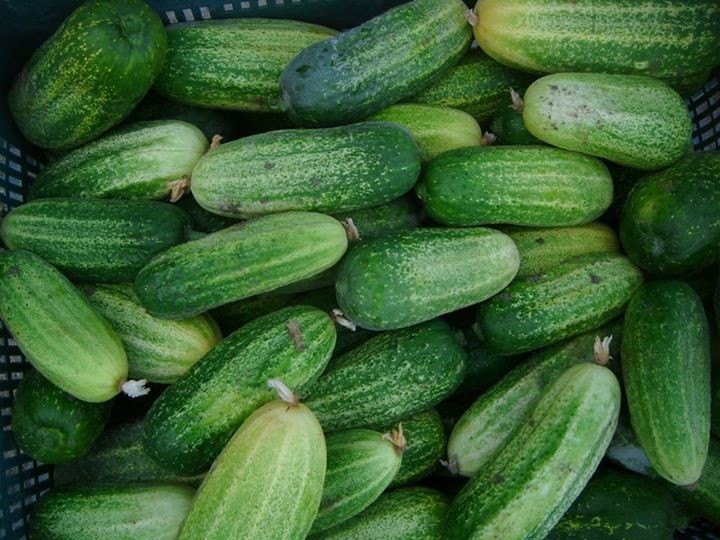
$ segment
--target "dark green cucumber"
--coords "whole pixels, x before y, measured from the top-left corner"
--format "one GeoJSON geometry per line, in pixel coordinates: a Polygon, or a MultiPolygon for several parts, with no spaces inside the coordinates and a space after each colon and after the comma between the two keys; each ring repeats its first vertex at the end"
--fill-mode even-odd
{"type": "Polygon", "coordinates": [[[680,275],[696,271],[712,263],[720,251],[720,223],[717,218],[716,210],[720,204],[720,151],[690,154],[668,169],[643,177],[633,188],[623,207],[620,225],[620,236],[625,250],[632,261],[653,274],[680,275]]]}
{"type": "Polygon", "coordinates": [[[208,108],[267,112],[276,110],[280,95],[279,78],[286,65],[306,47],[336,34],[334,30],[298,21],[249,18],[207,20],[176,24],[168,27],[167,57],[155,83],[155,89],[162,95],[174,101],[208,108]]]}
{"type": "Polygon", "coordinates": [[[711,437],[708,454],[701,474],[697,482],[690,486],[677,488],[676,493],[691,505],[691,509],[695,509],[697,513],[717,523],[720,522],[720,441],[716,438],[711,437]]]}
{"type": "Polygon", "coordinates": [[[619,254],[597,253],[579,256],[568,260],[545,273],[532,275],[516,281],[501,293],[479,307],[477,314],[477,329],[490,350],[501,354],[517,354],[539,348],[597,327],[621,314],[633,294],[642,283],[643,275],[627,258],[619,254]]]}
{"type": "Polygon", "coordinates": [[[230,302],[253,296],[312,276],[333,266],[342,256],[347,248],[347,235],[343,225],[331,217],[315,213],[289,212],[267,216],[236,225],[175,247],[154,258],[139,272],[135,285],[138,296],[150,314],[163,318],[180,319],[189,317],[230,302]]]}
{"type": "Polygon", "coordinates": [[[602,215],[612,202],[612,179],[605,165],[599,159],[547,146],[500,146],[463,148],[444,153],[430,161],[416,190],[428,215],[437,222],[451,226],[470,226],[496,224],[509,224],[539,227],[566,226],[588,223],[602,215]]]}
{"type": "Polygon", "coordinates": [[[666,280],[647,283],[638,290],[629,304],[625,315],[622,360],[624,382],[633,429],[655,470],[664,478],[678,485],[689,485],[698,479],[707,455],[710,432],[710,356],[708,324],[702,304],[690,286],[681,281],[666,280]]]}
{"type": "Polygon", "coordinates": [[[522,118],[524,103],[522,99],[515,89],[510,88],[510,94],[507,102],[507,106],[501,106],[495,115],[490,128],[491,131],[497,138],[498,143],[506,145],[531,145],[542,144],[539,140],[528,131],[522,118]]]}
{"type": "Polygon", "coordinates": [[[403,127],[387,122],[364,122],[348,126],[307,130],[280,130],[239,139],[210,152],[198,162],[192,173],[192,194],[200,205],[211,212],[230,217],[246,219],[265,214],[294,210],[305,210],[332,213],[379,205],[390,201],[409,191],[415,183],[420,172],[420,152],[409,131],[403,127]]]}
{"type": "Polygon", "coordinates": [[[683,98],[688,99],[693,96],[698,92],[702,90],[705,85],[712,78],[712,69],[708,69],[700,72],[663,79],[666,83],[678,92],[683,98]]]}
{"type": "Polygon", "coordinates": [[[465,18],[465,6],[461,0],[414,0],[406,4],[393,8],[363,24],[306,48],[291,61],[281,75],[282,107],[292,120],[302,125],[337,125],[360,120],[400,100],[416,93],[460,60],[472,41],[472,33],[465,18]]]}
{"type": "Polygon", "coordinates": [[[332,353],[336,336],[333,322],[327,314],[315,308],[304,306],[293,306],[275,312],[255,320],[224,339],[174,384],[168,388],[152,406],[146,418],[144,446],[148,454],[167,469],[183,475],[197,474],[206,470],[235,431],[254,410],[273,399],[275,394],[266,384],[268,379],[278,377],[299,394],[307,391],[324,370],[332,353]]]}
{"type": "Polygon", "coordinates": [[[166,52],[166,34],[159,16],[142,0],[91,0],[84,3],[69,16],[60,27],[33,55],[16,78],[9,95],[10,110],[19,128],[30,141],[39,146],[55,150],[69,149],[93,139],[122,120],[140,101],[151,86],[164,60],[166,52]]]}
{"type": "Polygon", "coordinates": [[[406,196],[382,205],[335,214],[332,216],[342,222],[351,219],[354,226],[357,230],[361,240],[368,240],[402,231],[416,228],[420,224],[421,216],[413,197],[406,196]]]}
{"type": "Polygon", "coordinates": [[[52,540],[96,540],[100,538],[111,540],[141,539],[174,540],[190,509],[195,490],[187,486],[161,483],[147,485],[74,487],[54,489],[46,494],[33,506],[30,518],[30,534],[32,538],[52,540]]]}
{"type": "Polygon", "coordinates": [[[293,304],[312,305],[316,305],[311,302],[303,302],[297,301],[297,295],[291,294],[277,294],[272,293],[265,293],[221,306],[212,310],[211,315],[218,323],[224,335],[228,335],[244,325],[260,317],[293,304]]]}
{"type": "Polygon", "coordinates": [[[0,224],[0,237],[8,248],[31,251],[55,266],[71,279],[78,281],[126,282],[134,279],[141,268],[156,255],[186,240],[190,219],[181,209],[162,202],[95,199],[46,199],[26,203],[11,211],[0,224]]]}
{"type": "Polygon", "coordinates": [[[111,402],[99,403],[90,403],[81,401],[64,392],[43,377],[36,370],[26,371],[15,395],[12,411],[12,429],[15,439],[25,453],[42,462],[54,464],[73,460],[85,454],[102,432],[110,413],[111,402]]]}
{"type": "Polygon", "coordinates": [[[692,123],[684,101],[679,94],[663,82],[648,76],[581,73],[567,73],[546,76],[534,82],[525,93],[524,100],[523,120],[529,131],[543,142],[569,150],[585,153],[636,169],[653,170],[667,167],[679,159],[687,152],[692,131],[692,123]]]}
{"type": "Polygon", "coordinates": [[[463,378],[465,354],[447,324],[438,319],[412,328],[380,334],[333,361],[330,367],[312,386],[305,402],[315,413],[326,431],[359,427],[380,428],[432,407],[451,394],[463,378]]]}
{"type": "Polygon", "coordinates": [[[238,223],[238,221],[233,219],[222,216],[209,212],[200,206],[190,194],[182,197],[176,204],[186,212],[190,219],[192,229],[197,232],[210,233],[218,231],[238,223]]]}

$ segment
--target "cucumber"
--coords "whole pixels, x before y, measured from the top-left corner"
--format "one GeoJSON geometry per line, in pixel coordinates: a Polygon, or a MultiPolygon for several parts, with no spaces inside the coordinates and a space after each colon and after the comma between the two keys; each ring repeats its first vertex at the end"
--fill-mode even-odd
{"type": "Polygon", "coordinates": [[[107,320],[117,333],[122,341],[127,355],[130,376],[134,378],[142,378],[152,382],[170,384],[174,382],[216,345],[222,337],[217,324],[209,314],[202,314],[182,321],[172,321],[159,319],[150,315],[140,303],[132,287],[124,284],[115,285],[87,285],[83,290],[94,309],[107,320]]]}
{"type": "Polygon", "coordinates": [[[667,77],[693,73],[715,66],[718,60],[717,51],[720,47],[720,7],[712,0],[694,0],[678,3],[661,0],[647,0],[641,3],[631,0],[595,0],[591,2],[559,4],[553,0],[520,0],[509,3],[501,0],[480,0],[475,7],[477,23],[474,27],[475,38],[486,53],[504,64],[527,71],[544,72],[636,73],[660,77],[667,77]]]}
{"type": "Polygon", "coordinates": [[[162,199],[171,195],[179,180],[189,176],[196,163],[208,148],[208,142],[203,133],[194,125],[174,120],[160,120],[129,124],[61,157],[49,165],[40,173],[31,186],[29,195],[31,199],[58,197],[90,197],[136,199],[162,199]]]}
{"type": "Polygon", "coordinates": [[[410,326],[485,300],[506,287],[513,280],[519,265],[519,255],[513,242],[505,235],[492,229],[480,228],[457,229],[426,228],[401,233],[356,244],[339,265],[336,283],[337,300],[340,308],[349,319],[359,326],[373,330],[386,330],[410,326]]]}
{"type": "Polygon", "coordinates": [[[363,512],[351,519],[321,534],[309,537],[314,540],[390,539],[398,540],[439,540],[445,538],[443,524],[447,514],[449,504],[446,496],[436,490],[423,487],[411,487],[392,491],[383,495],[372,505],[363,512]]]}
{"type": "Polygon", "coordinates": [[[9,249],[21,249],[33,252],[52,264],[72,280],[113,282],[132,281],[142,267],[156,255],[186,240],[190,218],[181,210],[171,205],[153,201],[138,201],[95,199],[45,199],[30,202],[13,209],[0,223],[0,237],[9,249]]]}
{"type": "Polygon", "coordinates": [[[569,368],[544,390],[537,404],[523,425],[501,449],[492,461],[467,483],[452,503],[446,530],[448,538],[544,538],[560,519],[585,486],[599,464],[611,439],[617,423],[621,398],[620,384],[614,374],[605,367],[586,362],[569,368]]]}
{"type": "Polygon", "coordinates": [[[30,533],[33,538],[52,540],[124,540],[135,539],[174,540],[191,507],[194,490],[187,486],[158,483],[149,485],[73,487],[52,490],[42,497],[33,507],[30,518],[30,533]]]}
{"type": "Polygon", "coordinates": [[[610,462],[630,471],[646,476],[653,477],[657,476],[653,469],[651,464],[635,435],[632,429],[628,411],[624,408],[621,413],[616,431],[606,453],[606,457],[610,462]]]}
{"type": "Polygon", "coordinates": [[[510,94],[507,106],[500,107],[496,113],[490,128],[491,132],[496,135],[499,143],[506,145],[532,145],[541,144],[541,142],[527,130],[522,118],[522,114],[524,107],[524,102],[516,90],[511,87],[510,94]]]}
{"type": "Polygon", "coordinates": [[[707,458],[703,468],[702,473],[696,483],[690,486],[677,488],[676,492],[683,499],[688,502],[697,513],[715,522],[720,522],[720,441],[715,438],[711,438],[707,458]]]}
{"type": "Polygon", "coordinates": [[[416,190],[428,215],[437,222],[451,226],[471,226],[493,224],[510,224],[539,227],[568,226],[587,223],[601,216],[612,202],[612,179],[607,168],[600,160],[584,155],[544,146],[500,146],[464,148],[445,153],[430,161],[416,190]]]}
{"type": "Polygon", "coordinates": [[[707,69],[696,73],[695,73],[673,77],[663,79],[666,83],[678,92],[683,98],[688,99],[703,89],[703,88],[710,80],[712,76],[712,69],[707,69]]]}
{"type": "Polygon", "coordinates": [[[655,470],[664,478],[678,485],[688,485],[698,480],[707,455],[710,432],[710,356],[708,324],[702,304],[692,288],[684,282],[675,280],[664,280],[645,284],[636,293],[628,306],[625,318],[622,351],[623,376],[633,429],[655,470]]]}
{"type": "Polygon", "coordinates": [[[228,335],[244,325],[249,323],[258,318],[283,308],[287,307],[292,304],[316,305],[310,302],[301,302],[297,301],[297,295],[291,294],[275,294],[271,292],[258,295],[242,300],[223,305],[211,311],[211,315],[218,323],[224,335],[228,335]]]}
{"type": "Polygon", "coordinates": [[[166,98],[185,104],[217,109],[270,112],[276,110],[280,95],[279,78],[286,65],[306,47],[336,34],[334,30],[298,21],[251,18],[207,20],[169,25],[167,57],[155,83],[155,89],[166,98]]]}
{"type": "Polygon", "coordinates": [[[421,216],[413,197],[406,196],[382,205],[339,213],[332,216],[342,222],[352,219],[353,224],[357,231],[361,240],[367,240],[415,228],[420,225],[421,216]]]}
{"type": "Polygon", "coordinates": [[[119,122],[132,111],[149,89],[158,73],[166,55],[166,35],[160,17],[142,0],[89,0],[74,11],[59,28],[31,57],[16,78],[10,90],[8,100],[12,116],[25,137],[36,145],[53,150],[66,150],[91,140],[119,122]]]}
{"type": "Polygon", "coordinates": [[[23,379],[16,391],[12,411],[12,430],[16,441],[25,453],[39,461],[51,464],[66,462],[77,458],[85,454],[102,432],[110,413],[111,402],[99,403],[89,403],[78,400],[58,388],[33,369],[24,373],[23,379]]]}
{"type": "Polygon", "coordinates": [[[128,372],[127,358],[120,339],[105,320],[96,313],[81,293],[57,270],[34,254],[21,250],[12,251],[0,250],[0,317],[21,350],[33,366],[52,383],[80,400],[92,402],[102,402],[111,399],[123,388],[128,372]]]}
{"type": "Polygon", "coordinates": [[[472,42],[472,33],[465,18],[465,6],[461,0],[414,0],[406,4],[393,8],[363,24],[308,47],[295,57],[284,70],[280,78],[282,98],[281,107],[294,122],[303,125],[323,125],[344,124],[360,120],[400,100],[415,94],[460,60],[472,42]]]}
{"type": "Polygon", "coordinates": [[[311,388],[305,402],[317,416],[325,431],[330,431],[359,427],[380,428],[432,407],[451,394],[463,379],[465,354],[447,324],[438,319],[415,327],[381,334],[368,340],[357,348],[337,358],[311,388]]]}
{"type": "Polygon", "coordinates": [[[402,431],[384,435],[376,431],[364,429],[356,429],[331,433],[326,436],[327,455],[327,467],[320,506],[310,533],[318,533],[348,520],[369,506],[385,491],[401,465],[405,443],[402,431]]]}
{"type": "Polygon", "coordinates": [[[187,318],[227,303],[267,292],[314,275],[333,266],[343,255],[347,247],[347,232],[337,220],[321,214],[305,212],[289,212],[260,218],[209,234],[203,238],[174,247],[151,260],[139,273],[135,283],[137,295],[150,314],[163,318],[176,319],[187,318]]]}
{"type": "Polygon", "coordinates": [[[193,171],[191,188],[194,197],[201,206],[211,212],[230,217],[246,219],[265,214],[294,210],[305,210],[332,213],[373,206],[391,201],[412,189],[420,172],[420,152],[409,131],[400,126],[386,122],[364,122],[355,125],[307,130],[282,130],[246,137],[223,145],[200,160],[193,171]]]}
{"type": "Polygon", "coordinates": [[[209,212],[200,206],[190,194],[181,198],[176,204],[186,212],[190,219],[192,229],[198,232],[211,233],[229,227],[238,223],[238,221],[233,219],[222,216],[209,212]]]}
{"type": "Polygon", "coordinates": [[[692,130],[692,124],[685,103],[678,93],[664,83],[651,77],[641,76],[580,73],[566,73],[546,76],[534,82],[526,91],[523,118],[528,130],[541,141],[562,148],[592,155],[636,169],[653,170],[667,167],[678,160],[687,152],[692,130]]]}
{"type": "Polygon", "coordinates": [[[280,377],[300,393],[306,392],[323,371],[332,353],[335,342],[335,325],[327,314],[309,306],[291,306],[262,317],[246,325],[223,340],[155,401],[146,418],[144,446],[150,457],[169,470],[187,476],[205,471],[237,429],[254,410],[273,399],[275,393],[264,384],[269,378],[280,377]]]}
{"type": "Polygon", "coordinates": [[[492,462],[494,456],[514,434],[522,427],[546,388],[566,370],[574,365],[593,361],[596,357],[609,358],[618,358],[622,326],[619,321],[607,326],[581,335],[533,354],[524,362],[512,370],[486,392],[481,394],[454,425],[448,441],[447,450],[449,468],[453,473],[471,477],[480,472],[492,462]]]}
{"type": "Polygon", "coordinates": [[[532,275],[516,281],[500,294],[480,306],[477,313],[477,327],[482,338],[491,351],[500,354],[518,354],[548,345],[597,327],[621,314],[633,294],[642,283],[643,275],[625,256],[613,253],[598,253],[573,257],[545,273],[532,275]]]}
{"type": "Polygon", "coordinates": [[[720,250],[720,229],[715,210],[720,204],[720,151],[690,154],[668,169],[642,177],[630,193],[622,210],[619,232],[623,246],[631,260],[652,274],[680,275],[696,271],[712,263],[717,257],[720,250]]]}
{"type": "Polygon", "coordinates": [[[428,160],[439,154],[452,149],[483,144],[483,133],[476,120],[468,114],[462,111],[448,107],[417,104],[395,104],[369,117],[373,120],[393,122],[402,125],[410,131],[420,147],[423,159],[428,160]]]}
{"type": "Polygon", "coordinates": [[[178,536],[178,540],[225,540],[233,538],[303,539],[307,534],[319,509],[326,470],[326,445],[321,427],[313,413],[290,394],[283,400],[277,399],[266,404],[257,410],[245,421],[225,447],[198,490],[190,512],[178,536]]]}

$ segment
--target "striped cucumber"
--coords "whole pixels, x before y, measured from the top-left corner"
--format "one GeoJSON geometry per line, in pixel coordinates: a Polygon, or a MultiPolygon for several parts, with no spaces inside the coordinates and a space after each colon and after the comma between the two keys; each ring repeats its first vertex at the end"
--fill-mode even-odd
{"type": "Polygon", "coordinates": [[[661,81],[645,76],[578,73],[567,73],[546,76],[534,82],[525,93],[524,100],[523,120],[529,131],[543,142],[569,150],[585,153],[636,169],[653,170],[667,167],[678,160],[687,152],[692,130],[691,120],[684,101],[678,93],[661,81]]]}
{"type": "Polygon", "coordinates": [[[353,350],[336,359],[312,387],[305,402],[315,413],[326,431],[359,427],[380,428],[432,407],[451,394],[463,378],[465,354],[447,324],[438,319],[421,325],[393,332],[384,333],[372,338],[353,350]]]}
{"type": "Polygon", "coordinates": [[[621,399],[621,390],[617,378],[608,368],[587,362],[569,368],[546,389],[527,420],[502,448],[491,462],[466,484],[451,506],[446,532],[450,538],[505,538],[509,540],[544,538],[559,520],[585,486],[599,464],[611,439],[617,423],[621,399]]]}
{"type": "Polygon", "coordinates": [[[344,124],[362,119],[404,98],[412,96],[460,60],[472,41],[472,33],[465,18],[466,7],[461,0],[414,0],[406,4],[393,8],[363,24],[308,47],[295,57],[284,70],[280,78],[282,97],[281,107],[293,121],[302,125],[323,125],[344,124]]]}
{"type": "Polygon", "coordinates": [[[230,302],[253,296],[312,276],[333,266],[343,255],[347,247],[347,237],[345,229],[337,220],[321,214],[305,212],[290,212],[267,216],[236,225],[175,247],[154,258],[139,273],[135,283],[137,295],[150,314],[163,318],[176,319],[186,318],[230,302]]]}
{"type": "Polygon", "coordinates": [[[610,173],[600,159],[545,146],[499,146],[482,148],[464,148],[448,152],[432,160],[426,168],[416,191],[428,215],[437,222],[452,226],[470,226],[494,224],[509,224],[540,227],[565,226],[584,224],[601,216],[612,202],[613,187],[610,173]]]}
{"type": "Polygon", "coordinates": [[[320,505],[326,469],[326,446],[323,432],[314,414],[280,383],[282,399],[271,401],[255,411],[240,427],[225,447],[198,490],[190,512],[178,536],[178,540],[226,540],[230,538],[303,539],[309,531],[320,505]]]}
{"type": "Polygon", "coordinates": [[[361,240],[368,240],[401,231],[413,229],[419,226],[421,219],[421,214],[413,197],[406,196],[382,205],[334,214],[333,217],[344,223],[350,218],[361,240]]]}
{"type": "Polygon", "coordinates": [[[182,180],[189,176],[196,163],[208,148],[208,141],[198,128],[188,123],[174,120],[161,120],[134,123],[118,129],[67,154],[47,166],[38,176],[30,188],[30,199],[58,197],[87,197],[145,199],[161,199],[174,195],[181,194],[187,183],[182,180]]]}
{"type": "Polygon", "coordinates": [[[273,399],[275,393],[264,384],[269,378],[280,377],[300,393],[306,392],[323,371],[332,353],[336,334],[333,322],[327,314],[315,308],[304,306],[292,306],[269,314],[246,325],[223,340],[162,394],[147,414],[145,427],[144,446],[148,454],[167,469],[183,475],[197,474],[206,470],[236,430],[255,409],[273,399]]]}
{"type": "Polygon", "coordinates": [[[477,314],[477,329],[490,350],[500,354],[517,354],[545,346],[599,326],[621,314],[633,294],[642,283],[643,275],[625,256],[613,253],[596,253],[576,257],[562,263],[545,273],[532,275],[516,281],[501,293],[479,307],[477,314]]]}
{"type": "Polygon", "coordinates": [[[43,199],[24,204],[11,211],[0,224],[0,237],[8,248],[31,251],[52,264],[71,279],[84,282],[93,281],[113,282],[132,281],[142,267],[156,255],[186,240],[189,227],[189,218],[181,209],[162,202],[95,199],[43,199]]]}
{"type": "Polygon", "coordinates": [[[246,219],[265,214],[294,210],[304,210],[332,213],[379,205],[391,201],[412,189],[420,172],[420,152],[409,131],[403,127],[386,122],[365,122],[333,128],[273,131],[239,139],[210,152],[198,162],[192,173],[192,194],[200,205],[211,212],[230,217],[246,219]]]}
{"type": "Polygon", "coordinates": [[[456,229],[426,228],[401,233],[357,244],[341,262],[336,279],[337,300],[340,308],[348,318],[359,326],[373,330],[386,330],[410,326],[485,300],[506,287],[513,280],[519,265],[519,255],[513,242],[505,235],[492,229],[480,228],[456,229]]]}
{"type": "Polygon", "coordinates": [[[707,455],[710,432],[710,363],[709,330],[703,306],[693,289],[683,281],[665,280],[645,284],[637,292],[628,306],[625,318],[622,351],[622,362],[624,382],[633,429],[655,470],[664,478],[678,485],[687,485],[696,481],[700,475],[707,455]]]}

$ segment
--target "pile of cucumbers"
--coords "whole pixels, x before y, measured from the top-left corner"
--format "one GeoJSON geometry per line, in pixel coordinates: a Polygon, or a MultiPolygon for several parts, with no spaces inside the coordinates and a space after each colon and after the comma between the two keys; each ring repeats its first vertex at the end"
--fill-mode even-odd
{"type": "Polygon", "coordinates": [[[339,31],[299,21],[259,19],[206,20],[165,26],[143,0],[88,0],[72,14],[19,72],[8,96],[12,118],[29,141],[48,151],[49,162],[32,184],[27,202],[11,210],[0,222],[0,317],[33,367],[27,371],[14,396],[11,430],[24,453],[54,466],[54,487],[34,504],[28,526],[36,539],[411,539],[670,538],[674,530],[700,517],[720,524],[720,279],[720,151],[692,152],[691,121],[683,97],[706,82],[720,62],[720,4],[715,0],[479,0],[472,10],[460,0],[410,0],[354,28],[339,31]]]}

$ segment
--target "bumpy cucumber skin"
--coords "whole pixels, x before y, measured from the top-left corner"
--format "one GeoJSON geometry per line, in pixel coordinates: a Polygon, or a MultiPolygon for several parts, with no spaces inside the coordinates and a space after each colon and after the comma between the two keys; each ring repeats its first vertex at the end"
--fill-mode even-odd
{"type": "Polygon", "coordinates": [[[333,214],[335,218],[342,222],[352,219],[354,225],[357,229],[361,240],[368,240],[401,231],[413,229],[419,226],[421,219],[421,213],[415,202],[414,198],[409,195],[379,206],[333,214]]]}
{"type": "Polygon", "coordinates": [[[479,307],[477,314],[477,328],[483,340],[491,350],[499,354],[517,354],[545,346],[599,326],[621,314],[632,295],[642,283],[643,275],[627,258],[619,254],[596,253],[575,257],[564,262],[545,273],[532,275],[516,281],[501,293],[479,307]]]}
{"type": "Polygon", "coordinates": [[[453,229],[425,228],[360,243],[353,247],[340,264],[336,280],[337,299],[340,308],[348,318],[361,327],[373,330],[387,330],[410,326],[485,300],[507,286],[515,276],[519,265],[519,255],[513,242],[505,235],[493,229],[481,228],[453,229]]]}
{"type": "Polygon", "coordinates": [[[580,73],[563,73],[544,77],[534,82],[525,93],[523,119],[529,131],[543,142],[569,150],[585,153],[636,169],[655,170],[670,166],[687,152],[692,130],[692,123],[684,101],[678,93],[664,83],[651,77],[641,76],[580,73]]]}
{"type": "Polygon", "coordinates": [[[666,280],[644,284],[637,292],[629,304],[625,316],[622,358],[623,376],[633,429],[655,470],[664,478],[678,485],[687,485],[696,481],[700,475],[707,455],[710,432],[710,364],[709,329],[703,306],[694,291],[685,282],[666,280]]]}
{"type": "Polygon", "coordinates": [[[64,391],[84,401],[95,402],[107,401],[116,395],[127,378],[128,370],[127,358],[120,339],[105,320],[96,313],[84,297],[61,273],[34,254],[20,250],[12,251],[0,250],[0,317],[29,361],[44,377],[64,391]]]}
{"type": "Polygon", "coordinates": [[[226,540],[232,538],[260,538],[292,540],[305,538],[317,513],[321,499],[326,469],[326,443],[320,424],[311,411],[302,404],[290,406],[286,402],[275,400],[259,408],[245,421],[225,447],[198,490],[190,512],[178,536],[178,540],[226,540]]]}

